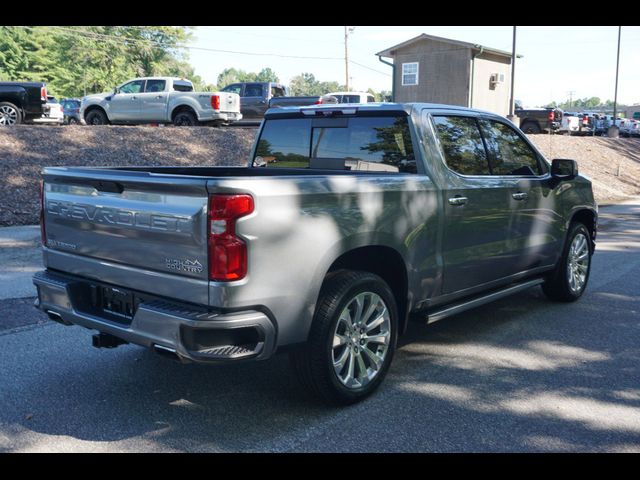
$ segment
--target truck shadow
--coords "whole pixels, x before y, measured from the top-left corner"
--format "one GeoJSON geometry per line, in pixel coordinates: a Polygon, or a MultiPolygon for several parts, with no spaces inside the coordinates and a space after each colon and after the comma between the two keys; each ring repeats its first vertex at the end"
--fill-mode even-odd
{"type": "MultiPolygon", "coordinates": [[[[429,326],[412,323],[399,348],[388,378],[378,393],[363,403],[342,409],[327,408],[312,401],[299,387],[289,370],[284,354],[265,362],[214,367],[177,364],[145,350],[130,346],[111,351],[93,351],[87,333],[52,325],[63,344],[71,340],[75,349],[86,349],[80,362],[65,362],[65,354],[47,364],[23,391],[17,411],[33,416],[17,418],[3,433],[12,439],[10,450],[55,449],[55,443],[42,448],[32,440],[32,432],[103,443],[111,451],[165,450],[198,451],[285,451],[291,449],[369,451],[569,451],[640,450],[640,350],[637,346],[640,328],[632,313],[639,308],[640,300],[632,284],[624,293],[608,283],[588,291],[580,302],[568,305],[548,302],[537,288],[429,326]],[[387,412],[369,424],[358,421],[360,442],[340,439],[350,424],[374,411],[387,412]],[[383,441],[366,431],[380,429],[411,432],[411,442],[383,441]],[[50,399],[55,399],[56,409],[50,409],[50,399]]],[[[7,398],[18,398],[10,385],[5,385],[7,398]]]]}

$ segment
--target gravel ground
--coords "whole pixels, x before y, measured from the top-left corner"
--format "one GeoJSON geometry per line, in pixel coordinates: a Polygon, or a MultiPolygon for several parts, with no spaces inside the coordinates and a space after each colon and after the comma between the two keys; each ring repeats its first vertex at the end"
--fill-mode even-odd
{"type": "Polygon", "coordinates": [[[597,201],[601,204],[613,203],[626,197],[640,194],[640,139],[630,138],[584,137],[553,135],[529,135],[529,137],[545,156],[549,160],[556,158],[571,158],[578,161],[579,171],[590,178],[593,183],[594,193],[597,201]]]}
{"type": "MultiPolygon", "coordinates": [[[[194,165],[241,165],[245,164],[257,130],[252,128],[222,128],[198,127],[186,128],[164,127],[160,128],[123,126],[87,127],[77,126],[55,127],[25,125],[0,130],[0,177],[3,183],[0,193],[0,226],[38,224],[39,203],[38,194],[40,171],[45,166],[61,166],[194,165]]],[[[553,135],[533,135],[529,136],[548,158],[573,158],[578,160],[580,171],[593,179],[596,198],[599,203],[612,203],[628,196],[640,194],[640,139],[613,139],[597,137],[573,137],[553,135]]]]}
{"type": "Polygon", "coordinates": [[[78,126],[55,127],[22,125],[14,128],[4,128],[0,130],[0,177],[3,183],[0,192],[0,226],[37,224],[39,220],[39,183],[41,169],[46,166],[162,166],[240,165],[245,163],[255,135],[255,129],[196,127],[192,128],[112,126],[93,128],[78,126]]]}

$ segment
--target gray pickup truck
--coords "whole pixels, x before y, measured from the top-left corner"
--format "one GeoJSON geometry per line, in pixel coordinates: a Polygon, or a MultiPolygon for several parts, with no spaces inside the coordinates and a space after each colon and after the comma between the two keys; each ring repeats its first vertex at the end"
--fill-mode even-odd
{"type": "Polygon", "coordinates": [[[597,211],[590,181],[578,174],[574,160],[556,159],[550,165],[522,133],[507,120],[490,113],[458,107],[428,104],[370,104],[357,106],[327,105],[273,109],[266,114],[247,167],[48,168],[44,169],[42,227],[45,270],[33,276],[38,292],[37,306],[56,321],[97,330],[92,342],[98,347],[113,347],[130,341],[182,361],[219,363],[268,358],[286,350],[299,377],[319,398],[334,405],[360,401],[376,389],[387,373],[399,335],[405,332],[409,318],[432,322],[540,284],[550,298],[561,301],[577,301],[587,286],[596,237],[597,211]]]}

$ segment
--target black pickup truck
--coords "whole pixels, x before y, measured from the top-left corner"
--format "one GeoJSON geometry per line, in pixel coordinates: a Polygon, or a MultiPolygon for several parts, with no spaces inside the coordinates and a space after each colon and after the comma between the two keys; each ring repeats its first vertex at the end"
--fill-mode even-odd
{"type": "Polygon", "coordinates": [[[48,113],[46,84],[39,82],[0,82],[0,126],[9,125],[14,125],[33,120],[35,118],[39,118],[48,113]]]}
{"type": "Polygon", "coordinates": [[[519,117],[519,124],[520,128],[524,133],[531,134],[541,133],[545,131],[554,131],[559,129],[562,121],[563,112],[561,109],[549,107],[545,108],[527,109],[515,108],[515,115],[519,117]]]}

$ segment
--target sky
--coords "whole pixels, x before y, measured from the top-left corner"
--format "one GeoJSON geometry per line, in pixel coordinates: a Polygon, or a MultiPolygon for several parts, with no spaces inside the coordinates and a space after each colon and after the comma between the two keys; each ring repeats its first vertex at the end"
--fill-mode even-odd
{"type": "MultiPolygon", "coordinates": [[[[208,83],[216,83],[219,72],[228,67],[256,72],[269,66],[276,72],[282,83],[288,84],[291,78],[303,72],[313,73],[317,80],[345,83],[344,26],[202,26],[196,28],[188,57],[196,72],[208,83]],[[225,50],[237,53],[227,53],[210,50],[225,50]],[[319,58],[293,58],[289,57],[323,57],[319,58]]],[[[597,96],[603,101],[614,97],[618,26],[518,26],[516,51],[524,57],[516,60],[515,98],[522,101],[525,107],[543,106],[553,100],[560,102],[569,98],[570,91],[573,99],[597,96]]],[[[380,62],[375,54],[423,33],[482,45],[511,52],[513,26],[356,26],[348,40],[350,81],[351,90],[391,90],[391,67],[380,62]]],[[[640,103],[640,27],[622,26],[618,102],[625,104],[640,103]]]]}

